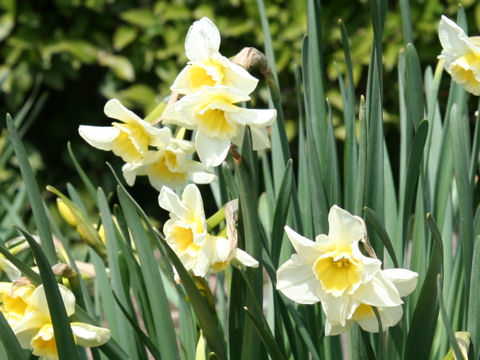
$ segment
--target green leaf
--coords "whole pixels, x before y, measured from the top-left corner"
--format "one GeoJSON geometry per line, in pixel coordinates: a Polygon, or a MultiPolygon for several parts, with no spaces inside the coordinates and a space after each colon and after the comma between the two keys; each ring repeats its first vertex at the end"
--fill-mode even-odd
{"type": "Polygon", "coordinates": [[[41,279],[40,275],[31,269],[31,267],[26,264],[13,255],[6,249],[4,247],[0,246],[0,253],[8,260],[26,276],[33,284],[37,286],[37,285],[41,284],[41,279]]]}
{"type": "Polygon", "coordinates": [[[418,56],[413,44],[408,44],[406,48],[406,68],[405,75],[406,87],[405,91],[406,103],[410,119],[409,123],[413,125],[415,131],[418,127],[420,122],[424,117],[424,99],[422,77],[422,73],[418,56]]]}
{"type": "Polygon", "coordinates": [[[462,122],[469,120],[465,118],[459,113],[457,104],[453,104],[451,109],[450,118],[450,122],[451,138],[453,150],[455,180],[458,197],[458,204],[460,216],[460,225],[459,238],[462,248],[463,259],[465,272],[465,286],[466,294],[469,294],[470,281],[472,265],[473,243],[474,236],[473,231],[473,217],[472,190],[469,178],[469,163],[464,150],[466,141],[465,135],[462,129],[462,122]]]}
{"type": "Polygon", "coordinates": [[[53,327],[59,358],[64,359],[78,359],[73,336],[70,324],[60,292],[59,288],[49,263],[46,257],[34,238],[29,233],[22,229],[19,229],[29,244],[37,263],[44,288],[53,327]]]}
{"type": "Polygon", "coordinates": [[[455,355],[455,358],[459,359],[463,359],[463,356],[460,350],[459,345],[456,340],[455,335],[449,320],[445,307],[442,294],[443,293],[442,284],[440,277],[438,274],[437,281],[437,286],[438,298],[441,316],[447,333],[450,344],[455,355]]]}
{"type": "Polygon", "coordinates": [[[98,57],[99,64],[110,68],[116,76],[123,80],[129,81],[133,81],[135,78],[135,72],[133,66],[129,60],[125,57],[111,54],[104,52],[99,52],[98,57]]]}
{"type": "Polygon", "coordinates": [[[156,335],[156,346],[162,349],[165,359],[176,359],[179,357],[178,353],[174,327],[170,313],[170,309],[163,285],[162,279],[159,272],[158,266],[150,245],[150,239],[142,224],[134,205],[122,187],[118,186],[117,191],[122,209],[123,209],[128,226],[134,240],[140,263],[143,277],[147,286],[148,299],[152,310],[156,335]]]}
{"type": "Polygon", "coordinates": [[[272,333],[271,335],[270,329],[266,329],[264,326],[251,311],[246,307],[244,307],[245,311],[247,314],[249,319],[254,326],[254,328],[264,344],[269,354],[272,359],[277,359],[281,360],[285,358],[277,346],[274,339],[272,333]]]}
{"type": "Polygon", "coordinates": [[[96,193],[94,185],[93,185],[88,176],[82,168],[79,163],[73,151],[71,145],[71,144],[70,140],[67,144],[68,151],[71,159],[76,170],[93,200],[94,199],[96,198],[96,193]]]}
{"type": "Polygon", "coordinates": [[[156,26],[158,23],[158,19],[150,9],[146,8],[135,8],[126,11],[120,14],[120,18],[125,21],[137,26],[144,28],[156,26]]]}
{"type": "Polygon", "coordinates": [[[474,356],[478,356],[480,353],[480,302],[477,300],[480,299],[480,236],[477,234],[475,241],[473,255],[473,260],[471,278],[468,308],[468,331],[471,335],[471,341],[473,345],[474,356]]]}
{"type": "Polygon", "coordinates": [[[113,46],[116,51],[120,51],[121,50],[125,47],[127,46],[135,40],[138,34],[138,30],[134,28],[129,26],[121,25],[123,26],[118,27],[113,36],[113,46]]]}
{"type": "Polygon", "coordinates": [[[52,237],[45,211],[44,204],[42,199],[30,164],[27,155],[11,117],[7,114],[6,118],[8,131],[18,160],[21,173],[26,187],[29,200],[35,221],[41,241],[41,245],[50,264],[51,265],[55,264],[57,259],[52,237]]]}
{"type": "Polygon", "coordinates": [[[425,359],[429,358],[435,329],[438,317],[439,308],[438,303],[438,296],[436,283],[437,275],[442,274],[443,262],[443,247],[439,232],[431,214],[427,214],[427,221],[433,235],[434,243],[426,276],[422,286],[420,295],[416,305],[407,338],[404,356],[405,359],[411,359],[416,358],[421,359],[425,359]]]}
{"type": "Polygon", "coordinates": [[[395,268],[399,268],[400,267],[392,244],[388,235],[385,229],[381,223],[380,220],[373,210],[367,207],[364,207],[364,212],[366,220],[371,224],[378,234],[393,261],[395,268]]]}
{"type": "Polygon", "coordinates": [[[293,184],[293,177],[292,160],[289,160],[285,169],[284,175],[280,186],[274,212],[272,229],[271,234],[271,240],[272,246],[271,253],[273,262],[278,266],[279,259],[282,242],[284,235],[284,226],[285,226],[288,213],[293,184]]]}

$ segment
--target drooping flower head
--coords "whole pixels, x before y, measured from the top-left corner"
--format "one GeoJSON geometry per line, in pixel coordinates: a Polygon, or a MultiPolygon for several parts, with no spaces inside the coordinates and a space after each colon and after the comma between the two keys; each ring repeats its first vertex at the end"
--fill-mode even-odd
{"type": "Polygon", "coordinates": [[[329,224],[329,235],[322,234],[317,236],[314,242],[298,234],[287,226],[285,229],[288,237],[297,253],[292,255],[290,259],[277,270],[277,288],[286,296],[296,302],[304,304],[311,304],[321,301],[329,326],[338,326],[345,327],[361,304],[378,307],[394,307],[402,304],[399,292],[393,282],[387,277],[382,275],[380,268],[381,264],[379,260],[364,256],[359,249],[359,242],[367,236],[365,224],[360,217],[354,216],[337,206],[333,206],[330,211],[328,220],[329,224]]]}
{"type": "Polygon", "coordinates": [[[3,314],[11,327],[15,326],[19,322],[23,319],[32,294],[35,288],[33,284],[15,285],[10,282],[0,282],[0,302],[2,303],[0,310],[3,314]]]}
{"type": "Polygon", "coordinates": [[[111,126],[91,126],[81,125],[79,128],[79,133],[84,140],[92,146],[99,149],[112,152],[123,159],[127,163],[135,163],[141,161],[144,155],[147,153],[149,146],[153,146],[162,147],[169,137],[170,133],[166,128],[160,129],[153,126],[139,117],[120,103],[118,99],[112,99],[107,102],[104,109],[106,116],[122,122],[113,122],[111,126]]]}
{"type": "Polygon", "coordinates": [[[443,49],[439,59],[444,59],[444,65],[446,70],[452,77],[455,82],[463,86],[465,90],[475,95],[480,95],[480,36],[469,37],[465,34],[464,30],[446,16],[442,16],[438,30],[439,38],[443,49]]]}
{"type": "Polygon", "coordinates": [[[209,86],[224,85],[228,87],[237,89],[246,95],[250,94],[256,87],[258,80],[249,74],[245,69],[229,60],[219,53],[220,41],[220,34],[216,26],[210,19],[205,17],[193,23],[188,32],[186,37],[185,46],[186,55],[189,60],[188,64],[179,74],[171,87],[171,90],[180,94],[185,95],[198,91],[204,86],[209,86]]]}
{"type": "Polygon", "coordinates": [[[234,240],[220,236],[216,236],[208,233],[201,195],[199,190],[194,184],[190,184],[184,189],[181,200],[170,188],[163,186],[159,196],[159,203],[162,208],[170,212],[170,218],[164,225],[163,231],[167,242],[177,255],[187,270],[192,271],[194,275],[202,277],[206,275],[208,271],[220,271],[230,264],[236,261],[245,266],[258,267],[258,262],[242,250],[238,249],[234,240]]]}
{"type": "Polygon", "coordinates": [[[249,96],[235,89],[224,86],[215,87],[205,87],[197,92],[184,97],[174,104],[166,109],[162,116],[165,123],[172,123],[193,130],[197,130],[195,141],[195,147],[201,161],[207,166],[218,166],[226,157],[231,144],[241,145],[246,124],[251,126],[253,150],[261,150],[269,147],[270,143],[266,127],[272,124],[276,116],[276,111],[272,109],[247,109],[236,104],[250,100],[249,96]]]}

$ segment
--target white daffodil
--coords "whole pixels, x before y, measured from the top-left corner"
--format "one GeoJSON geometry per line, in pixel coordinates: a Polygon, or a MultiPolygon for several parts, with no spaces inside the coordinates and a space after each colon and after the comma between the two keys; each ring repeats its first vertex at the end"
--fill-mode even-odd
{"type": "Polygon", "coordinates": [[[442,16],[439,26],[438,31],[440,41],[443,49],[438,59],[444,59],[444,65],[446,70],[452,77],[454,81],[463,86],[465,90],[475,95],[480,95],[480,36],[471,37],[467,37],[463,29],[458,26],[455,22],[444,16],[442,16]]]}
{"type": "Polygon", "coordinates": [[[381,262],[377,259],[370,258],[363,255],[359,248],[359,242],[366,237],[366,228],[362,219],[334,205],[330,211],[328,219],[329,225],[329,235],[318,235],[314,242],[298,234],[287,226],[286,233],[297,253],[292,255],[291,259],[282,265],[277,272],[277,287],[283,294],[297,303],[306,304],[312,304],[321,301],[323,309],[330,324],[345,326],[348,319],[351,319],[355,311],[360,304],[364,304],[379,307],[392,307],[402,304],[398,290],[391,281],[381,274],[380,270],[381,262]]]}
{"type": "MultiPolygon", "coordinates": [[[[351,318],[347,320],[344,326],[340,325],[332,325],[327,317],[325,325],[325,335],[337,335],[350,329],[354,322],[357,322],[362,329],[369,332],[379,332],[378,321],[371,305],[360,303],[351,318]]],[[[404,297],[408,295],[415,289],[417,283],[418,273],[405,269],[387,269],[380,272],[379,276],[386,278],[386,281],[391,281],[398,291],[400,297],[404,297]]],[[[388,328],[396,325],[400,320],[403,315],[403,310],[402,305],[388,307],[377,307],[381,322],[383,331],[388,328]]]]}
{"type": "Polygon", "coordinates": [[[192,271],[194,275],[202,277],[206,275],[209,270],[216,271],[222,271],[230,262],[247,266],[258,266],[258,262],[243,251],[236,247],[236,243],[224,237],[211,235],[207,231],[207,226],[203,206],[203,202],[199,190],[194,184],[190,184],[184,189],[181,200],[169,187],[162,187],[159,197],[159,206],[170,212],[170,218],[164,225],[163,231],[167,242],[177,255],[187,270],[192,271]]]}
{"type": "Polygon", "coordinates": [[[107,102],[104,109],[105,114],[109,117],[121,121],[121,123],[113,121],[112,126],[91,126],[81,125],[79,128],[79,133],[84,140],[92,146],[99,149],[107,151],[111,151],[128,163],[135,163],[142,160],[143,156],[147,153],[149,146],[153,146],[162,147],[169,137],[170,133],[166,128],[158,129],[142,119],[122,105],[118,99],[112,99],[107,102]]]}
{"type": "Polygon", "coordinates": [[[206,184],[213,181],[217,178],[206,166],[199,162],[187,158],[195,152],[194,144],[189,141],[171,138],[165,146],[155,151],[148,151],[141,162],[134,164],[126,163],[122,169],[124,177],[129,185],[133,186],[136,176],[147,175],[152,186],[156,189],[160,191],[163,185],[173,188],[183,186],[188,182],[192,182],[200,184],[206,184]]]}
{"type": "MultiPolygon", "coordinates": [[[[58,360],[58,354],[54,334],[44,288],[41,284],[31,294],[23,318],[12,328],[20,344],[23,348],[32,349],[32,353],[43,360],[58,360]]],[[[79,322],[74,322],[70,324],[76,344],[87,347],[91,347],[103,345],[110,339],[111,335],[110,330],[79,322]]],[[[68,316],[74,315],[75,310],[75,298],[72,292],[64,286],[59,284],[59,288],[65,307],[68,316]]]]}
{"type": "Polygon", "coordinates": [[[171,87],[171,90],[180,94],[189,94],[198,91],[204,86],[209,86],[224,85],[238,90],[247,95],[251,93],[256,87],[258,80],[252,76],[242,67],[232,62],[219,53],[220,41],[220,34],[214,23],[205,17],[200,20],[194,22],[190,28],[186,37],[185,46],[186,53],[189,63],[179,74],[171,87]]]}
{"type": "Polygon", "coordinates": [[[249,96],[225,86],[217,86],[215,87],[205,87],[200,91],[186,96],[167,108],[162,115],[165,123],[172,123],[197,131],[195,139],[195,147],[202,163],[208,166],[218,166],[226,157],[231,144],[241,145],[246,124],[250,126],[252,137],[253,150],[261,150],[269,147],[270,143],[266,127],[272,124],[276,116],[276,111],[272,109],[248,109],[234,104],[250,100],[249,96]]]}
{"type": "Polygon", "coordinates": [[[30,298],[35,288],[35,286],[31,284],[19,285],[15,285],[10,282],[0,282],[0,301],[2,304],[0,310],[3,314],[11,327],[13,327],[22,320],[25,315],[25,312],[30,301],[30,298]]]}

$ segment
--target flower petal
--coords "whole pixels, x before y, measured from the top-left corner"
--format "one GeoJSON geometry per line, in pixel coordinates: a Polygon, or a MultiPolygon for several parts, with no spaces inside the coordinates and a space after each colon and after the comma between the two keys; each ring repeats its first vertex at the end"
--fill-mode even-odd
{"type": "MultiPolygon", "coordinates": [[[[34,291],[31,296],[30,301],[30,305],[34,307],[45,316],[49,317],[49,310],[44,287],[41,283],[34,291]]],[[[76,302],[74,294],[66,287],[64,285],[58,284],[59,289],[68,317],[75,313],[75,302],[76,302]]]]}
{"type": "Polygon", "coordinates": [[[331,324],[327,317],[325,321],[325,335],[327,336],[331,336],[338,335],[347,331],[350,329],[354,322],[355,321],[349,320],[346,321],[345,326],[339,325],[335,325],[331,324]]]}
{"type": "Polygon", "coordinates": [[[352,295],[356,300],[362,303],[375,306],[383,306],[390,307],[399,305],[403,303],[396,288],[393,283],[382,275],[382,271],[378,271],[376,275],[369,281],[360,286],[352,295]]]}
{"type": "Polygon", "coordinates": [[[335,242],[337,246],[342,247],[342,246],[349,247],[353,242],[357,242],[363,239],[366,235],[366,228],[363,219],[357,216],[354,216],[347,211],[335,205],[330,210],[328,218],[329,226],[329,235],[330,241],[335,242]]]}
{"type": "Polygon", "coordinates": [[[223,140],[210,137],[202,132],[197,132],[195,139],[195,144],[198,155],[202,163],[208,166],[212,166],[214,167],[220,165],[226,157],[230,148],[230,139],[225,139],[223,140]]]}
{"type": "Polygon", "coordinates": [[[122,121],[128,123],[133,121],[138,122],[143,121],[140,117],[130,110],[125,107],[118,99],[111,99],[105,104],[104,108],[104,112],[108,117],[122,121]]]}
{"type": "Polygon", "coordinates": [[[259,266],[259,262],[246,252],[241,249],[237,248],[236,247],[233,251],[232,265],[233,265],[238,268],[247,267],[257,268],[259,266]]]}
{"type": "Polygon", "coordinates": [[[323,253],[319,248],[316,243],[309,239],[297,233],[292,229],[289,226],[285,226],[285,231],[296,252],[304,258],[307,263],[309,263],[312,268],[313,264],[323,253]]]}
{"type": "Polygon", "coordinates": [[[385,275],[388,279],[392,281],[399,293],[400,297],[404,297],[410,294],[415,289],[417,284],[418,274],[415,272],[405,269],[388,269],[383,271],[383,275],[385,275]]]}
{"type": "Polygon", "coordinates": [[[300,255],[294,254],[291,259],[284,263],[277,271],[277,283],[276,288],[284,294],[285,296],[294,301],[301,304],[313,304],[320,301],[319,292],[319,282],[316,278],[312,270],[312,265],[304,260],[306,259],[300,255]]]}
{"type": "MultiPolygon", "coordinates": [[[[401,318],[403,314],[403,310],[401,305],[398,306],[378,308],[379,313],[382,324],[382,330],[384,331],[388,328],[394,326],[398,323],[401,318]]],[[[357,322],[362,329],[369,332],[375,333],[379,331],[378,322],[376,316],[357,320],[357,322]]]]}
{"type": "Polygon", "coordinates": [[[110,126],[105,127],[99,126],[93,126],[81,125],[78,130],[81,137],[90,145],[98,149],[108,151],[112,150],[112,143],[120,134],[120,129],[110,126]]]}
{"type": "Polygon", "coordinates": [[[465,54],[466,53],[470,52],[473,46],[468,39],[468,38],[463,29],[460,27],[453,21],[447,17],[442,15],[441,20],[439,24],[438,32],[440,41],[443,48],[442,55],[447,56],[457,57],[465,54]]]}
{"type": "Polygon", "coordinates": [[[208,59],[208,57],[215,53],[219,50],[221,38],[218,29],[212,21],[206,17],[203,18],[193,23],[190,27],[185,40],[185,49],[187,58],[192,61],[200,61],[208,59]]]}
{"type": "Polygon", "coordinates": [[[89,324],[78,322],[73,322],[69,325],[71,325],[72,332],[74,336],[76,344],[86,347],[91,347],[100,346],[106,343],[111,337],[111,331],[108,329],[91,325],[89,324]]]}
{"type": "Polygon", "coordinates": [[[189,211],[179,198],[175,192],[169,188],[164,185],[161,190],[158,198],[160,207],[170,212],[171,217],[183,219],[188,217],[189,211]]]}

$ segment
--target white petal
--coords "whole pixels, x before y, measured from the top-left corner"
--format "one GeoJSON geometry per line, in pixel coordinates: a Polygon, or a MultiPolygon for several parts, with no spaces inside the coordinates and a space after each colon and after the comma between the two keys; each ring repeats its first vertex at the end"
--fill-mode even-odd
{"type": "MultiPolygon", "coordinates": [[[[378,308],[379,313],[382,325],[382,330],[384,331],[388,328],[396,325],[401,318],[403,314],[403,310],[401,305],[398,306],[378,308]]],[[[374,317],[366,318],[357,321],[361,328],[366,331],[374,333],[378,332],[379,330],[377,317],[375,315],[374,317]]]]}
{"type": "Polygon", "coordinates": [[[335,205],[330,210],[328,218],[329,226],[329,235],[330,241],[335,242],[339,246],[351,246],[352,242],[357,242],[363,239],[366,235],[366,229],[364,221],[359,216],[354,216],[347,211],[335,205]]]}
{"type": "Polygon", "coordinates": [[[110,126],[106,127],[96,126],[91,126],[81,125],[78,130],[81,137],[90,145],[94,147],[102,150],[109,151],[112,149],[112,143],[120,134],[120,129],[110,126]]]}
{"type": "Polygon", "coordinates": [[[201,184],[207,184],[217,180],[217,176],[209,171],[207,167],[200,163],[195,161],[191,161],[189,168],[189,172],[191,173],[191,179],[194,183],[201,184]]]}
{"type": "Polygon", "coordinates": [[[309,239],[297,233],[292,229],[288,226],[285,226],[285,231],[296,252],[304,258],[307,263],[312,267],[314,263],[323,253],[319,248],[316,243],[309,239]]]}
{"type": "Polygon", "coordinates": [[[415,272],[405,269],[388,269],[383,271],[383,275],[384,275],[393,282],[399,293],[400,297],[404,297],[410,294],[415,288],[417,284],[418,274],[415,272]]]}
{"type": "Polygon", "coordinates": [[[259,128],[252,126],[251,129],[252,142],[252,146],[253,150],[258,151],[270,148],[270,142],[267,130],[265,127],[259,128]]]}
{"type": "Polygon", "coordinates": [[[272,125],[276,117],[276,110],[272,109],[246,109],[246,108],[241,111],[230,115],[236,122],[244,124],[251,124],[259,127],[272,125]]]}
{"type": "Polygon", "coordinates": [[[223,237],[210,235],[210,237],[214,242],[214,252],[211,261],[212,264],[219,262],[223,262],[227,261],[229,256],[233,249],[232,248],[232,243],[227,238],[223,237]]]}
{"type": "Polygon", "coordinates": [[[226,157],[230,148],[230,139],[223,140],[212,138],[201,132],[197,132],[195,139],[195,144],[198,155],[202,163],[208,166],[212,166],[214,167],[220,165],[226,157]]]}
{"type": "Polygon", "coordinates": [[[210,19],[203,17],[203,18],[193,23],[187,34],[185,44],[185,49],[187,58],[192,61],[200,61],[205,60],[214,53],[218,52],[220,45],[220,34],[217,27],[215,25],[210,19]]]}
{"type": "Polygon", "coordinates": [[[12,329],[23,348],[29,348],[31,339],[33,338],[41,327],[50,321],[49,317],[47,317],[42,313],[38,311],[31,311],[24,315],[26,316],[16,325],[12,329]]]}
{"type": "Polygon", "coordinates": [[[141,121],[142,119],[134,113],[128,109],[117,99],[111,99],[106,103],[104,108],[104,112],[108,117],[122,121],[127,123],[134,121],[141,121]]]}
{"type": "Polygon", "coordinates": [[[84,323],[77,322],[73,322],[69,325],[71,325],[72,332],[75,338],[76,344],[86,347],[91,347],[100,346],[106,343],[110,339],[111,335],[110,330],[105,328],[99,327],[84,323]]]}
{"type": "Polygon", "coordinates": [[[237,267],[249,267],[256,268],[259,266],[259,262],[251,256],[246,252],[238,248],[233,249],[233,254],[232,265],[233,265],[237,267]]]}
{"type": "Polygon", "coordinates": [[[190,184],[185,187],[182,196],[182,201],[194,216],[195,220],[198,220],[202,222],[204,228],[206,229],[206,222],[204,212],[203,201],[200,192],[198,188],[195,184],[190,184]]]}
{"type": "Polygon", "coordinates": [[[175,215],[176,218],[184,219],[188,217],[190,211],[186,207],[181,201],[175,192],[169,188],[165,186],[163,186],[160,192],[159,197],[159,203],[160,207],[170,212],[170,216],[175,215]]]}
{"type": "Polygon", "coordinates": [[[384,277],[381,271],[378,271],[376,275],[369,281],[361,285],[352,296],[358,301],[369,305],[390,307],[399,305],[403,303],[396,288],[392,282],[384,277]]]}
{"type": "Polygon", "coordinates": [[[345,326],[337,325],[332,325],[327,318],[325,321],[325,335],[327,336],[331,336],[338,335],[347,331],[350,329],[354,321],[350,320],[346,320],[345,326]]]}
{"type": "Polygon", "coordinates": [[[464,31],[454,22],[445,16],[442,15],[438,30],[439,38],[443,48],[442,55],[457,57],[469,52],[473,47],[464,31]]]}
{"type": "Polygon", "coordinates": [[[343,295],[339,296],[335,296],[327,294],[322,299],[322,307],[324,311],[326,316],[331,324],[334,325],[346,326],[347,322],[347,319],[350,319],[354,312],[358,304],[357,302],[353,300],[350,296],[343,295]]]}
{"type": "MultiPolygon", "coordinates": [[[[49,311],[47,301],[43,284],[37,287],[31,295],[30,304],[35,307],[43,314],[47,316],[49,315],[49,311]]],[[[73,293],[67,288],[64,285],[58,284],[59,290],[66,309],[67,315],[70,316],[75,313],[75,297],[73,293]]]]}
{"type": "Polygon", "coordinates": [[[304,258],[298,255],[294,254],[291,259],[284,263],[277,271],[277,283],[276,288],[284,294],[285,296],[294,301],[301,304],[313,304],[320,301],[319,292],[319,287],[320,283],[316,278],[313,272],[311,264],[306,262],[304,258]]]}
{"type": "Polygon", "coordinates": [[[254,91],[259,80],[254,77],[244,68],[234,63],[222,56],[223,57],[216,59],[224,65],[225,85],[239,90],[247,94],[249,94],[254,91]]]}
{"type": "Polygon", "coordinates": [[[122,168],[122,172],[125,180],[126,182],[129,186],[133,186],[135,182],[137,174],[137,170],[140,168],[136,165],[134,165],[127,163],[125,163],[122,168]]]}

